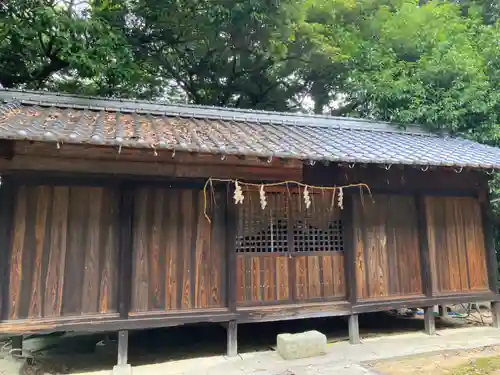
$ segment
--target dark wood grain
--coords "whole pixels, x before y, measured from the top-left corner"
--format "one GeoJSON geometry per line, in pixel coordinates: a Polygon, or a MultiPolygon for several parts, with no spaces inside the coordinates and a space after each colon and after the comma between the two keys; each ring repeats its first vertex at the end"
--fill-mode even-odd
{"type": "Polygon", "coordinates": [[[212,221],[207,220],[204,214],[204,197],[201,191],[193,189],[173,189],[159,187],[139,187],[135,190],[133,242],[134,253],[131,313],[142,312],[179,310],[186,311],[196,309],[217,308],[228,306],[222,285],[226,282],[224,257],[225,249],[225,234],[224,221],[225,209],[224,196],[219,191],[214,203],[211,199],[207,201],[207,209],[212,221]]]}
{"type": "Polygon", "coordinates": [[[353,197],[354,207],[354,251],[356,258],[356,267],[357,297],[361,299],[384,298],[391,298],[397,296],[418,296],[423,294],[420,270],[420,249],[418,236],[416,204],[413,196],[392,196],[379,194],[374,197],[375,203],[367,199],[363,201],[358,197],[353,197]]]}
{"type": "Polygon", "coordinates": [[[117,287],[117,203],[118,199],[115,191],[107,188],[92,187],[34,186],[30,185],[18,187],[15,202],[12,237],[9,285],[10,302],[8,315],[10,319],[37,318],[48,318],[89,314],[108,313],[117,311],[117,297],[113,292],[117,287]],[[106,279],[105,287],[100,287],[103,275],[106,279]]]}
{"type": "Polygon", "coordinates": [[[427,230],[429,241],[429,249],[431,260],[431,268],[433,279],[433,287],[436,293],[460,293],[474,291],[483,291],[489,289],[488,274],[486,264],[486,253],[481,211],[477,198],[467,197],[425,197],[426,208],[427,230]]]}
{"type": "Polygon", "coordinates": [[[12,232],[15,196],[15,186],[11,179],[3,177],[0,192],[0,240],[4,246],[0,246],[0,319],[5,320],[9,319],[9,302],[11,298],[9,294],[9,272],[11,259],[10,255],[10,251],[12,240],[12,232]]]}

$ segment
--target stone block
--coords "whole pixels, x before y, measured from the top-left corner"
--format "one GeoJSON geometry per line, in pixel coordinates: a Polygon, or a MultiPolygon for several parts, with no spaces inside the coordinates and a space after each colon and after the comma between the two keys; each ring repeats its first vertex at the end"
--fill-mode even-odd
{"type": "Polygon", "coordinates": [[[130,364],[126,364],[124,365],[117,365],[113,367],[112,375],[132,375],[132,367],[130,364]]]}
{"type": "Polygon", "coordinates": [[[327,350],[327,340],[325,335],[317,331],[314,330],[296,334],[279,334],[277,337],[277,352],[282,358],[288,360],[312,357],[325,354],[327,350]]]}

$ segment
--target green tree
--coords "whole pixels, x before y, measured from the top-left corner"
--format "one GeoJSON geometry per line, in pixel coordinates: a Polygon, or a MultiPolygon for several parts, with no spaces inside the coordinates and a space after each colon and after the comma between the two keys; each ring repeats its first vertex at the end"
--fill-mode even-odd
{"type": "Polygon", "coordinates": [[[63,1],[55,0],[8,0],[0,3],[0,84],[7,88],[17,87],[32,89],[50,88],[87,93],[109,95],[130,94],[130,86],[139,81],[140,72],[134,63],[132,53],[121,33],[116,31],[96,13],[110,11],[115,5],[108,3],[84,2],[72,0],[63,1]]]}

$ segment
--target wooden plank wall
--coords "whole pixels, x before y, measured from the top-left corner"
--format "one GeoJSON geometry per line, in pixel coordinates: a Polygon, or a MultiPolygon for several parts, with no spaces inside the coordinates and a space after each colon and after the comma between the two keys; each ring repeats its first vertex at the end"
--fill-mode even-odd
{"type": "Polygon", "coordinates": [[[294,258],[296,275],[295,279],[296,297],[297,301],[319,300],[324,301],[342,299],[346,296],[345,287],[344,264],[344,254],[341,252],[336,252],[329,254],[317,255],[297,256],[294,258]]]}
{"type": "Polygon", "coordinates": [[[328,301],[341,299],[345,298],[344,256],[342,252],[331,254],[298,256],[259,255],[253,256],[241,254],[237,256],[237,302],[238,306],[259,305],[278,303],[289,303],[313,301],[328,301]]]}
{"type": "Polygon", "coordinates": [[[98,187],[36,186],[19,186],[15,200],[13,232],[11,236],[9,289],[10,297],[6,319],[40,318],[83,315],[116,312],[117,308],[118,238],[118,220],[119,198],[116,191],[110,188],[98,187]]]}
{"type": "Polygon", "coordinates": [[[373,202],[369,199],[362,200],[358,197],[354,197],[354,248],[356,259],[357,296],[361,299],[377,299],[423,295],[420,267],[416,204],[413,196],[400,196],[376,195],[373,202]]]}
{"type": "Polygon", "coordinates": [[[238,255],[236,261],[237,265],[236,276],[237,284],[236,288],[237,304],[241,306],[257,304],[271,304],[275,302],[284,302],[291,301],[291,291],[289,285],[290,269],[288,256],[264,255],[251,256],[249,255],[238,255]]]}
{"type": "Polygon", "coordinates": [[[433,291],[440,294],[475,291],[483,291],[488,289],[488,279],[483,228],[479,202],[476,198],[468,197],[429,197],[425,197],[426,207],[427,231],[428,235],[433,291]]]}
{"type": "Polygon", "coordinates": [[[135,190],[133,229],[134,234],[133,251],[132,313],[158,311],[169,311],[213,308],[226,306],[225,275],[225,233],[224,229],[225,195],[217,193],[215,209],[210,209],[211,225],[204,215],[204,198],[201,190],[189,189],[176,189],[149,187],[143,187],[135,190]]]}

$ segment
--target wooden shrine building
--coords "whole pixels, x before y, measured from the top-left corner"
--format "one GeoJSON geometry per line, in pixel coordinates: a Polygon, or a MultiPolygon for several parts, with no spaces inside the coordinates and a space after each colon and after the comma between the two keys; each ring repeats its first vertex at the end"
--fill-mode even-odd
{"type": "Polygon", "coordinates": [[[489,210],[488,180],[500,166],[500,149],[462,139],[426,133],[418,127],[401,128],[388,124],[355,119],[80,97],[47,93],[0,90],[0,334],[18,335],[35,332],[70,331],[119,331],[119,363],[126,363],[127,331],[202,322],[227,323],[229,354],[235,355],[237,323],[348,315],[351,342],[358,343],[357,314],[408,307],[425,307],[427,333],[433,333],[433,305],[478,301],[494,301],[494,316],[498,318],[497,267],[489,210]]]}

